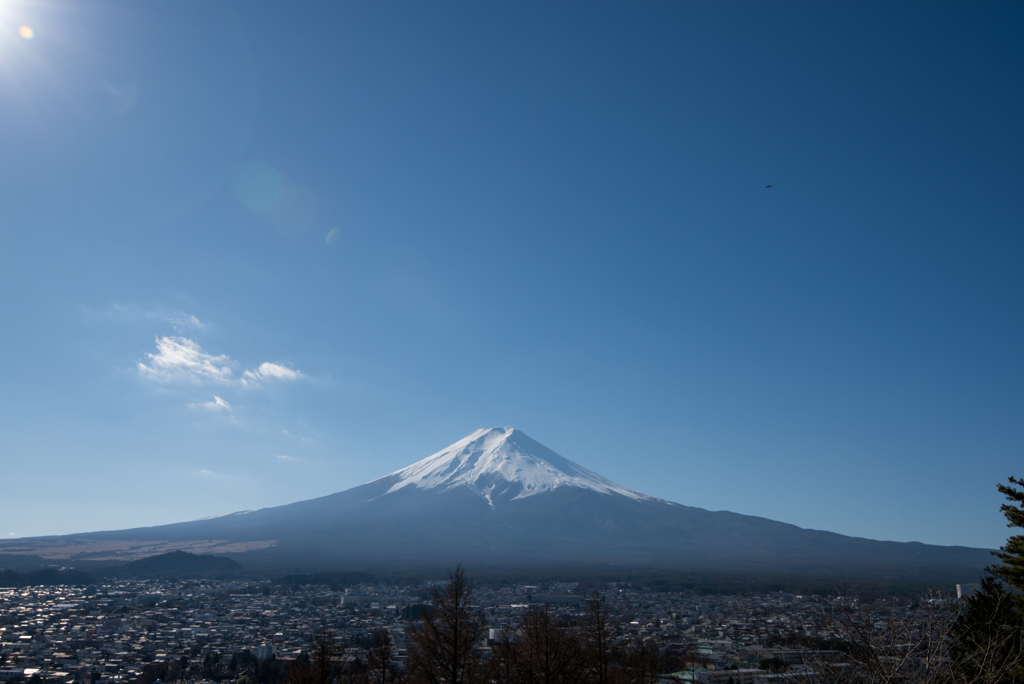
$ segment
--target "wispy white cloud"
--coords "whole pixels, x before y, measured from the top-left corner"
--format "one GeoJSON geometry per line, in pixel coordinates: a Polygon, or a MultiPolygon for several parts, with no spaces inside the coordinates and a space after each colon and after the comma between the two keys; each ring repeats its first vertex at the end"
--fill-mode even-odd
{"type": "MultiPolygon", "coordinates": [[[[245,387],[256,387],[267,381],[296,381],[306,376],[299,371],[277,363],[265,362],[254,369],[242,371],[240,378],[235,376],[233,369],[241,365],[226,355],[214,355],[204,352],[198,343],[188,338],[179,336],[162,336],[156,338],[157,353],[146,353],[148,362],[139,362],[137,366],[139,373],[144,377],[163,382],[182,381],[197,383],[210,382],[239,385],[245,387]]],[[[189,406],[208,408],[228,408],[227,403],[216,397],[216,401],[223,402],[224,406],[207,406],[211,402],[189,406]]]]}
{"type": "Polygon", "coordinates": [[[294,462],[304,460],[297,457],[286,455],[280,454],[275,457],[278,459],[285,462],[294,462]]]}
{"type": "Polygon", "coordinates": [[[216,487],[222,486],[228,484],[235,486],[245,486],[251,483],[245,476],[234,473],[227,473],[206,468],[203,468],[197,471],[191,471],[190,474],[194,481],[216,487]]]}
{"type": "Polygon", "coordinates": [[[168,319],[176,331],[180,332],[184,329],[189,329],[189,328],[202,330],[207,326],[195,316],[184,312],[180,312],[168,319]]]}
{"type": "Polygon", "coordinates": [[[230,475],[204,468],[204,469],[199,470],[198,475],[202,478],[210,480],[234,480],[238,479],[237,476],[230,475]]]}
{"type": "Polygon", "coordinates": [[[189,339],[181,337],[156,337],[157,354],[147,353],[149,364],[140,362],[137,366],[142,376],[165,381],[183,380],[194,382],[208,381],[229,382],[234,379],[230,365],[232,361],[225,355],[211,355],[203,352],[197,343],[189,339]]]}
{"type": "Polygon", "coordinates": [[[202,409],[214,411],[226,410],[230,412],[231,408],[230,403],[218,396],[214,395],[213,401],[194,403],[187,404],[189,409],[202,409]]]}
{"type": "Polygon", "coordinates": [[[181,310],[176,310],[163,307],[143,307],[133,304],[123,304],[115,302],[103,309],[96,309],[86,306],[80,308],[86,316],[99,319],[104,319],[119,323],[134,324],[169,323],[179,333],[189,329],[201,330],[208,327],[195,316],[181,310]]]}
{"type": "Polygon", "coordinates": [[[252,370],[248,370],[243,373],[242,384],[257,383],[263,380],[272,379],[288,381],[292,381],[300,379],[304,377],[303,373],[279,364],[265,362],[257,368],[252,370]]]}

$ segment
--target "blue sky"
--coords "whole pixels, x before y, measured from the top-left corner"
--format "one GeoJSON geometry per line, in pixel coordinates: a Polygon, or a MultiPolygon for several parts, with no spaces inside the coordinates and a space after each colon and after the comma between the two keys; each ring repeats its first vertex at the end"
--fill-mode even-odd
{"type": "Polygon", "coordinates": [[[1024,125],[1024,7],[1017,3],[544,3],[3,0],[0,4],[0,450],[5,496],[0,537],[57,534],[172,522],[311,498],[361,484],[427,456],[480,427],[513,425],[572,460],[636,490],[686,504],[742,512],[857,536],[993,547],[1006,540],[995,484],[1021,471],[1024,370],[1024,125]]]}

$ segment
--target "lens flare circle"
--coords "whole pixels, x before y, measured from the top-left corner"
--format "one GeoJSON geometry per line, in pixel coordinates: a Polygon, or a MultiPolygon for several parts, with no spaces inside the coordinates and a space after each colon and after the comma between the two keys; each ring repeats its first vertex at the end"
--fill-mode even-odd
{"type": "Polygon", "coordinates": [[[26,40],[30,40],[34,38],[35,34],[33,29],[27,25],[23,25],[18,28],[18,33],[22,38],[26,40]]]}
{"type": "Polygon", "coordinates": [[[281,173],[268,164],[261,162],[250,162],[238,171],[232,185],[232,191],[236,200],[246,208],[255,213],[265,213],[279,205],[285,190],[285,178],[281,173]]]}

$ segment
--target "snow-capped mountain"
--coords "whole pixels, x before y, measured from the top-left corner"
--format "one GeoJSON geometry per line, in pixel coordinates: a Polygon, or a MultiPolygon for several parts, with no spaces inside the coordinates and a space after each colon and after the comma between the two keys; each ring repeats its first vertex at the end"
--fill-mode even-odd
{"type": "MultiPolygon", "coordinates": [[[[650,497],[615,483],[571,461],[511,427],[478,430],[428,458],[368,483],[331,495],[292,504],[155,527],[36,539],[0,540],[0,553],[32,553],[55,559],[131,559],[178,549],[229,555],[244,566],[272,571],[305,571],[322,569],[445,568],[460,560],[480,568],[626,567],[709,572],[813,575],[820,578],[883,573],[891,577],[923,576],[934,585],[972,580],[991,561],[987,550],[875,541],[806,529],[753,516],[704,510],[650,497]]],[[[627,454],[631,457],[642,463],[642,454],[627,454]]]]}
{"type": "Polygon", "coordinates": [[[397,480],[388,488],[387,495],[408,487],[446,490],[458,487],[465,487],[478,494],[491,505],[496,497],[516,500],[556,490],[561,487],[574,487],[609,494],[614,493],[638,500],[651,500],[648,496],[617,484],[565,458],[512,427],[480,429],[429,457],[384,477],[380,480],[397,480]]]}

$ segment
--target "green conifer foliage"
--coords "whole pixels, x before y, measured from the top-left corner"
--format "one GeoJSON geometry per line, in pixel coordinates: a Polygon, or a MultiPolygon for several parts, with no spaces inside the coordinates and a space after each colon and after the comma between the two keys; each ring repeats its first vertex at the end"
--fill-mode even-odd
{"type": "MultiPolygon", "coordinates": [[[[1010,537],[1005,545],[995,555],[1002,561],[1001,565],[996,566],[991,569],[992,573],[1018,590],[1024,590],[1024,535],[1015,535],[1010,537]]],[[[1006,496],[1010,503],[1002,504],[1001,509],[1008,521],[1008,527],[1015,528],[1024,528],[1024,490],[1019,488],[1024,486],[1024,479],[1009,477],[1009,485],[998,485],[999,491],[1006,496]]]]}
{"type": "Polygon", "coordinates": [[[1022,680],[1022,628],[1023,624],[1020,600],[1001,581],[990,575],[982,579],[980,590],[968,599],[966,608],[952,628],[949,652],[952,662],[953,681],[975,684],[1019,684],[1022,680]]]}
{"type": "MultiPolygon", "coordinates": [[[[987,576],[982,579],[979,591],[967,599],[965,609],[951,629],[949,653],[951,657],[953,681],[974,684],[1021,684],[1024,680],[1024,580],[1024,535],[1013,535],[996,555],[1003,563],[988,568],[987,576]]],[[[1024,481],[1010,476],[1008,485],[997,485],[1010,502],[1001,506],[1009,527],[1024,528],[1024,481]]]]}

